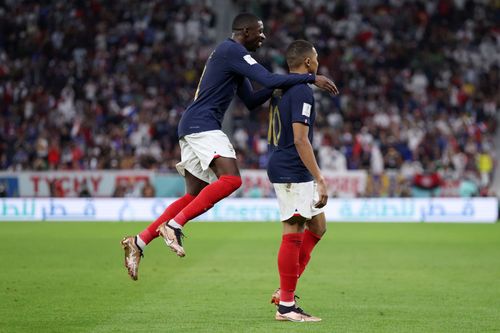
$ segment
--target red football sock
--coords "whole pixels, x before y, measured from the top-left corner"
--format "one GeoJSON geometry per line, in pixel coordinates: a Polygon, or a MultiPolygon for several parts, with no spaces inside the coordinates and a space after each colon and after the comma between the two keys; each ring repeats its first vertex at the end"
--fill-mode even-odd
{"type": "Polygon", "coordinates": [[[287,302],[294,302],[294,295],[298,279],[299,267],[299,255],[303,238],[303,233],[290,233],[282,235],[282,240],[278,255],[278,267],[280,278],[280,301],[287,302]]]}
{"type": "Polygon", "coordinates": [[[190,194],[187,194],[170,204],[160,216],[143,231],[138,236],[147,244],[151,242],[155,238],[159,236],[158,232],[156,230],[161,224],[170,220],[176,215],[196,197],[190,194]]]}
{"type": "Polygon", "coordinates": [[[218,180],[210,184],[203,189],[192,202],[183,209],[173,218],[175,222],[183,226],[190,220],[191,220],[213,207],[213,205],[222,199],[228,196],[240,187],[242,183],[240,176],[222,175],[218,180]]]}
{"type": "Polygon", "coordinates": [[[316,245],[321,239],[322,237],[306,229],[304,232],[304,235],[302,245],[300,249],[299,262],[299,277],[301,276],[305,269],[311,257],[311,253],[316,245]]]}

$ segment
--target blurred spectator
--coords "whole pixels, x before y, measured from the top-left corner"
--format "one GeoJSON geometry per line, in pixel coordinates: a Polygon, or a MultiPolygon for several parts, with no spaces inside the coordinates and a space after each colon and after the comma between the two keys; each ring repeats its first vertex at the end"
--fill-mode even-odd
{"type": "Polygon", "coordinates": [[[82,198],[88,198],[92,197],[92,196],[89,189],[86,181],[82,183],[80,192],[79,192],[78,196],[82,198]]]}
{"type": "Polygon", "coordinates": [[[4,183],[0,182],[0,197],[5,198],[3,197],[7,197],[7,189],[4,183]]]}
{"type": "Polygon", "coordinates": [[[491,176],[491,175],[493,171],[493,160],[490,154],[483,150],[478,154],[477,155],[477,167],[479,171],[481,179],[481,186],[484,187],[488,186],[490,184],[491,176]]]}
{"type": "Polygon", "coordinates": [[[394,147],[390,147],[384,157],[384,165],[386,169],[400,169],[400,168],[402,164],[402,158],[400,154],[394,147]]]}
{"type": "Polygon", "coordinates": [[[460,197],[471,197],[478,196],[479,194],[479,189],[477,185],[472,176],[468,175],[460,182],[460,186],[459,191],[460,197]]]}
{"type": "Polygon", "coordinates": [[[142,189],[142,197],[150,197],[148,198],[155,197],[155,195],[156,191],[152,184],[148,181],[146,181],[142,189]]]}
{"type": "Polygon", "coordinates": [[[62,185],[62,181],[59,179],[54,178],[54,179],[50,181],[49,186],[50,193],[50,197],[58,198],[62,198],[65,197],[65,192],[62,185]]]}
{"type": "Polygon", "coordinates": [[[344,154],[335,147],[331,141],[331,137],[325,136],[323,140],[317,149],[318,151],[318,157],[320,168],[323,170],[339,171],[343,171],[347,170],[347,160],[344,154]]]}
{"type": "Polygon", "coordinates": [[[418,192],[413,196],[426,197],[434,197],[438,196],[439,192],[439,188],[442,184],[442,180],[440,175],[435,171],[429,171],[431,170],[421,173],[417,173],[414,177],[413,183],[415,192],[418,192]]]}
{"type": "Polygon", "coordinates": [[[370,169],[373,175],[380,175],[383,173],[384,169],[384,160],[378,144],[373,144],[371,148],[371,150],[370,169]]]}
{"type": "Polygon", "coordinates": [[[126,185],[119,183],[120,184],[115,184],[115,188],[113,193],[112,196],[113,197],[117,198],[121,198],[125,197],[126,191],[127,190],[126,185]]]}

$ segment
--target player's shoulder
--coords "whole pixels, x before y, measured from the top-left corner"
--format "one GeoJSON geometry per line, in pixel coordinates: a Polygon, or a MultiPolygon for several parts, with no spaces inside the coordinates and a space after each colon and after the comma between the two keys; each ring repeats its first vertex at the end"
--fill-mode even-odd
{"type": "Polygon", "coordinates": [[[294,85],[287,89],[288,90],[284,93],[290,96],[306,98],[312,98],[313,96],[313,91],[309,84],[305,83],[300,83],[302,84],[298,84],[294,85]]]}
{"type": "Polygon", "coordinates": [[[230,38],[228,38],[222,42],[217,46],[216,51],[217,56],[223,58],[226,65],[236,62],[240,59],[243,59],[250,64],[256,63],[243,45],[235,41],[230,38]]]}
{"type": "Polygon", "coordinates": [[[220,43],[218,47],[228,52],[235,53],[243,53],[248,54],[248,52],[244,46],[230,38],[227,38],[227,39],[220,43]]]}

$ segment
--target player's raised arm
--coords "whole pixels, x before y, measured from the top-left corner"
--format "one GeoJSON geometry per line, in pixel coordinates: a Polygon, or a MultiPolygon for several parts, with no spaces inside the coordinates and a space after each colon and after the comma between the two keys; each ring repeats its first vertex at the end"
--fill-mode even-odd
{"type": "Polygon", "coordinates": [[[291,74],[285,75],[275,74],[270,72],[260,64],[249,54],[239,47],[236,46],[230,49],[226,58],[230,65],[231,69],[235,72],[261,84],[267,88],[277,88],[291,86],[302,83],[314,83],[316,79],[315,74],[291,74]]]}
{"type": "Polygon", "coordinates": [[[280,88],[292,86],[301,83],[312,83],[318,87],[332,94],[337,95],[339,92],[332,80],[323,75],[307,74],[286,74],[286,75],[271,73],[265,67],[260,64],[249,54],[240,49],[241,50],[230,50],[231,54],[227,59],[230,63],[232,69],[237,73],[245,76],[261,84],[267,88],[280,88]]]}
{"type": "Polygon", "coordinates": [[[239,74],[247,77],[261,84],[267,88],[278,88],[287,87],[302,83],[311,83],[316,85],[320,88],[325,90],[333,94],[338,94],[338,89],[332,81],[325,76],[312,74],[290,74],[284,75],[272,73],[260,64],[249,54],[235,45],[236,46],[229,50],[226,58],[229,63],[232,70],[239,74]]]}
{"type": "Polygon", "coordinates": [[[257,50],[266,38],[262,21],[254,15],[250,14],[242,14],[237,16],[233,22],[232,31],[232,39],[236,43],[226,51],[225,58],[231,70],[238,74],[245,76],[261,84],[267,88],[283,88],[302,83],[311,83],[316,85],[320,88],[328,91],[333,94],[338,94],[338,90],[333,81],[323,76],[314,73],[304,74],[292,74],[286,75],[274,74],[270,72],[257,62],[249,53],[257,50]]]}
{"type": "Polygon", "coordinates": [[[237,93],[240,98],[248,109],[251,110],[261,105],[265,102],[272,96],[273,90],[268,88],[257,90],[259,91],[254,91],[250,82],[246,77],[243,81],[238,87],[237,93]]]}

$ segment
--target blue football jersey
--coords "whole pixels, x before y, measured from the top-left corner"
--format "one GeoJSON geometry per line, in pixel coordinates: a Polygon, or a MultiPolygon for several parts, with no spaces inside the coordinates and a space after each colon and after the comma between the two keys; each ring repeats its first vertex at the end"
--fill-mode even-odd
{"type": "Polygon", "coordinates": [[[267,88],[289,87],[299,83],[314,83],[316,76],[307,74],[297,74],[281,75],[271,73],[256,61],[252,57],[243,45],[229,38],[217,46],[208,59],[203,72],[193,101],[183,113],[178,128],[178,138],[194,133],[220,129],[224,115],[232,99],[237,94],[249,109],[254,108],[269,99],[272,93],[272,89],[262,89],[254,93],[249,79],[259,83],[267,88]]]}
{"type": "Polygon", "coordinates": [[[276,90],[271,100],[270,107],[268,138],[270,153],[267,169],[268,177],[272,183],[296,183],[312,181],[313,177],[301,160],[294,143],[293,129],[292,124],[297,122],[309,127],[308,137],[312,144],[313,136],[313,124],[315,120],[314,101],[312,89],[306,84],[300,84],[283,90],[276,90]]]}

